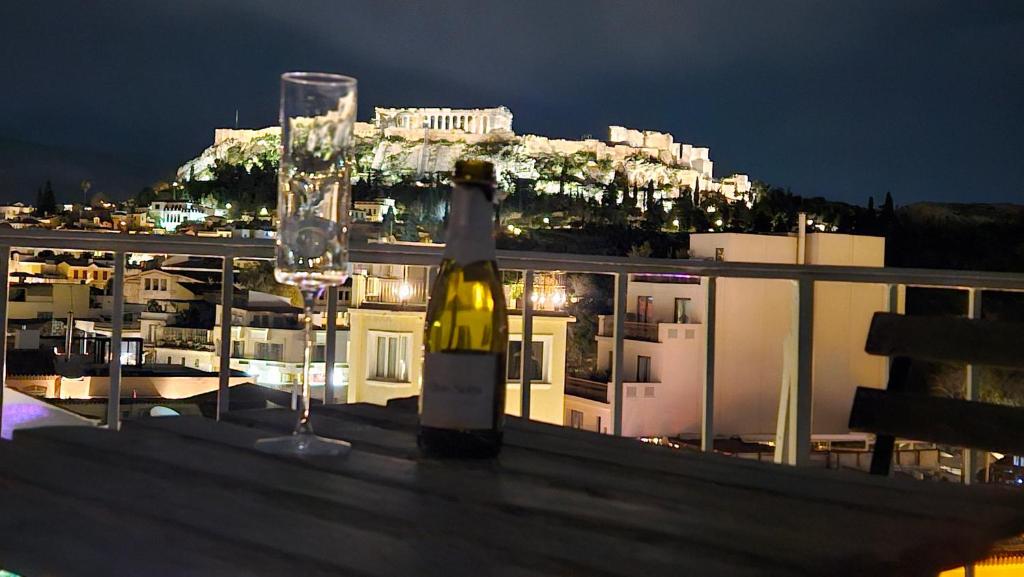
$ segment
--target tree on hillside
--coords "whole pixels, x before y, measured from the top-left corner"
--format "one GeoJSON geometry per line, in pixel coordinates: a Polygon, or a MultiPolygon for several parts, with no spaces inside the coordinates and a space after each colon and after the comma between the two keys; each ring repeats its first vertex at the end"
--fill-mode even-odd
{"type": "Polygon", "coordinates": [[[879,233],[888,234],[888,233],[895,222],[895,209],[893,199],[890,192],[887,192],[878,216],[878,221],[879,233]]]}
{"type": "Polygon", "coordinates": [[[36,204],[34,214],[37,216],[49,216],[55,214],[57,210],[56,203],[55,194],[53,190],[51,181],[47,180],[44,186],[37,190],[36,204]]]}
{"type": "Polygon", "coordinates": [[[87,202],[88,196],[88,191],[91,189],[92,185],[91,181],[87,179],[83,179],[80,183],[80,188],[83,194],[83,206],[87,202]]]}
{"type": "Polygon", "coordinates": [[[654,181],[649,181],[646,188],[645,195],[645,226],[653,230],[659,230],[665,225],[666,217],[663,202],[655,197],[654,181]]]}

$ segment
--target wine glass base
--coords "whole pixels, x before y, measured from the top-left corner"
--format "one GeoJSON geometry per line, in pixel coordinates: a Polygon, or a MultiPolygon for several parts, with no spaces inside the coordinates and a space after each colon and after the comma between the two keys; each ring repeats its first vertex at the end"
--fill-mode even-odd
{"type": "Polygon", "coordinates": [[[345,441],[322,437],[309,432],[299,432],[290,435],[261,439],[256,442],[255,448],[262,452],[275,455],[305,457],[310,456],[338,456],[347,455],[351,449],[351,444],[345,441]]]}

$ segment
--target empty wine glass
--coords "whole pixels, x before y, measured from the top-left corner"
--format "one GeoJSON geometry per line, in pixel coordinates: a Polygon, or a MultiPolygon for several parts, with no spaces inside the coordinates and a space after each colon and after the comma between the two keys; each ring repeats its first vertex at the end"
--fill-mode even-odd
{"type": "Polygon", "coordinates": [[[350,443],[314,435],[310,420],[310,369],[313,346],[312,319],[315,300],[327,287],[343,284],[349,276],[348,243],[351,165],[353,157],[353,131],[356,115],[356,80],[350,77],[325,73],[289,72],[281,76],[281,157],[279,170],[278,219],[275,276],[277,281],[298,287],[302,295],[305,344],[303,362],[303,380],[298,421],[293,435],[259,440],[256,448],[271,453],[294,455],[336,455],[349,451],[350,443]]]}

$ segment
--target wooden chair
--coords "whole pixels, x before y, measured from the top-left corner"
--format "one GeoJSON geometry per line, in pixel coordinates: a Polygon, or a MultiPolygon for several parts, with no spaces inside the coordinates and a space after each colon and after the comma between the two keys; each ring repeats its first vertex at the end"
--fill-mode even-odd
{"type": "Polygon", "coordinates": [[[913,361],[940,361],[1024,369],[1024,325],[1012,323],[954,317],[909,316],[881,312],[874,315],[866,342],[866,353],[891,357],[888,390],[858,387],[853,404],[849,425],[852,430],[877,434],[870,470],[872,474],[886,475],[890,472],[895,437],[1024,455],[1024,409],[965,400],[930,396],[909,378],[913,361]]]}

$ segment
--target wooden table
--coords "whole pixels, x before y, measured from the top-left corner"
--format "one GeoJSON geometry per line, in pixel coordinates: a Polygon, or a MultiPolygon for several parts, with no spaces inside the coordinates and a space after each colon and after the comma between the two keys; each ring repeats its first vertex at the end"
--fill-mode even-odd
{"type": "Polygon", "coordinates": [[[256,440],[288,429],[294,416],[283,409],[236,412],[220,423],[197,417],[150,418],[126,423],[121,433],[89,428],[51,428],[17,432],[14,442],[0,442],[0,567],[31,577],[137,575],[144,576],[319,575],[398,576],[696,576],[791,575],[826,576],[927,575],[983,556],[996,540],[1024,532],[1024,493],[1010,490],[875,478],[860,474],[786,467],[645,445],[636,441],[509,419],[505,449],[495,462],[430,461],[419,458],[415,444],[415,414],[405,406],[336,405],[316,408],[313,421],[319,433],[353,441],[354,449],[348,458],[299,461],[266,456],[251,449],[256,440]]]}

